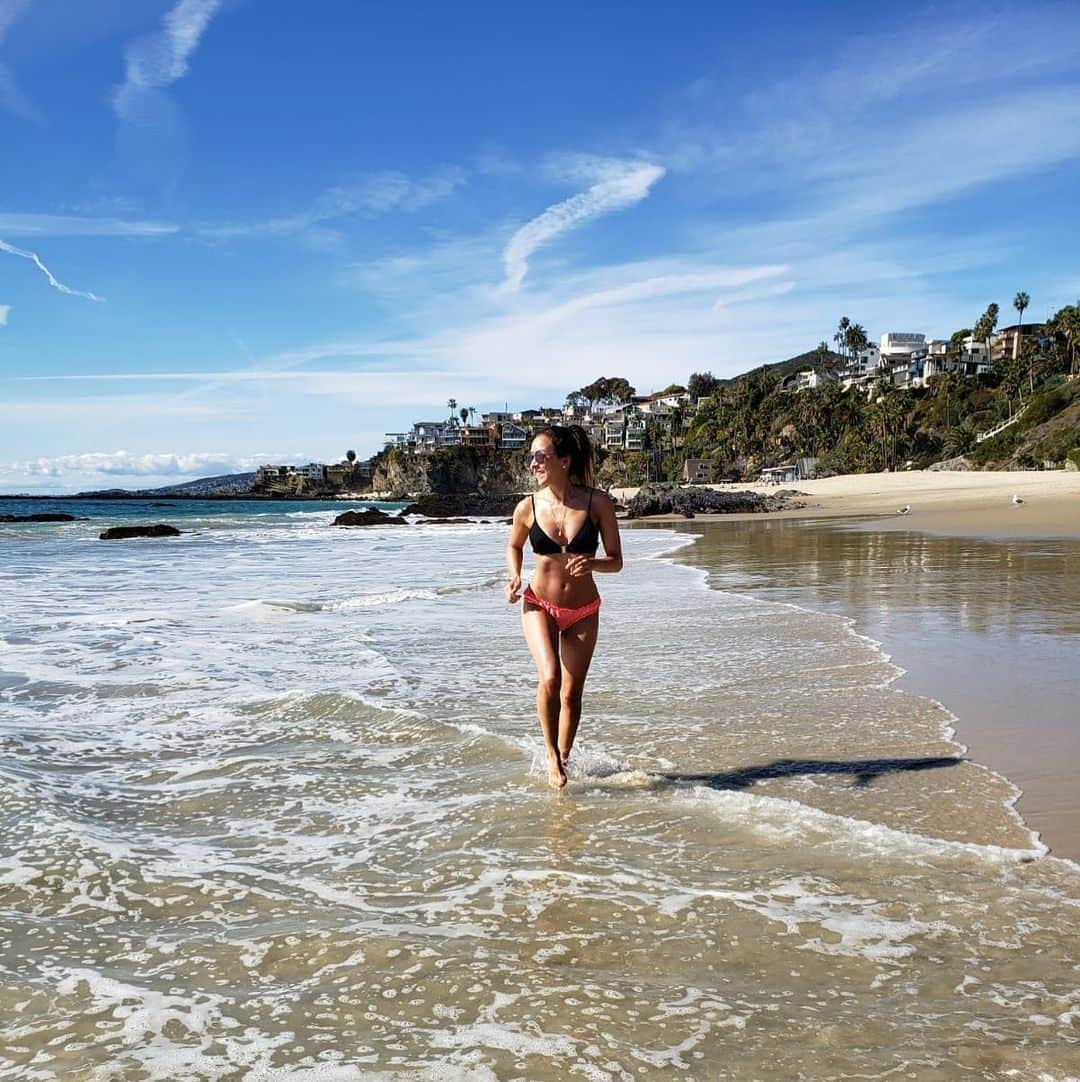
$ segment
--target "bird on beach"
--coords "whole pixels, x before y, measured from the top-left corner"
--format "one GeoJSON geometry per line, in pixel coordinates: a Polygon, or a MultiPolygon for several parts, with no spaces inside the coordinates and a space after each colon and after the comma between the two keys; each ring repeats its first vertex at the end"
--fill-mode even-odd
{"type": "Polygon", "coordinates": [[[896,510],[895,514],[900,515],[905,515],[911,512],[911,506],[910,504],[896,510]]]}
{"type": "Polygon", "coordinates": [[[1020,505],[1024,503],[1024,499],[1017,494],[1012,495],[1012,503],[1015,505],[1020,505]]]}

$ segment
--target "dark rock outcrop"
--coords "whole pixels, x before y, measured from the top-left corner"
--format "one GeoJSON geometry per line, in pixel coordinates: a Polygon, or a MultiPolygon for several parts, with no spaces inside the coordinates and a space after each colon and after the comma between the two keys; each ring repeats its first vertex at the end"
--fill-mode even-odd
{"type": "Polygon", "coordinates": [[[943,460],[932,464],[926,468],[930,471],[937,471],[959,472],[976,470],[975,466],[967,456],[962,455],[943,460]]]}
{"type": "Polygon", "coordinates": [[[407,525],[404,519],[398,516],[390,515],[376,508],[344,512],[336,517],[333,524],[339,526],[395,525],[407,525]]]}
{"type": "Polygon", "coordinates": [[[166,537],[179,536],[181,531],[174,527],[166,524],[157,524],[149,526],[122,526],[109,528],[99,535],[100,540],[109,540],[148,537],[166,537]]]}
{"type": "Polygon", "coordinates": [[[715,514],[747,512],[764,512],[798,508],[805,505],[791,499],[789,493],[794,494],[794,490],[788,490],[783,494],[762,495],[744,490],[721,491],[697,488],[682,488],[672,485],[650,484],[642,487],[628,503],[627,517],[632,519],[664,514],[680,514],[688,518],[700,513],[715,514]]]}
{"type": "Polygon", "coordinates": [[[16,523],[27,522],[61,522],[84,521],[81,517],[63,513],[36,513],[28,515],[0,515],[0,522],[16,523]]]}
{"type": "Polygon", "coordinates": [[[470,516],[504,517],[511,515],[521,497],[521,493],[500,494],[466,493],[454,493],[452,494],[430,494],[421,496],[406,508],[403,514],[421,515],[436,519],[459,518],[470,516]]]}

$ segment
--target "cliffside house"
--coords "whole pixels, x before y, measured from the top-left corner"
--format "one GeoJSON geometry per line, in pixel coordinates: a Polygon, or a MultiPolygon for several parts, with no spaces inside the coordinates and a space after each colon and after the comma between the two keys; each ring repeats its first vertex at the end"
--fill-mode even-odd
{"type": "Polygon", "coordinates": [[[986,342],[975,339],[973,335],[968,335],[962,342],[963,351],[958,361],[957,368],[964,376],[969,377],[975,376],[989,372],[991,367],[990,353],[986,342]]]}
{"type": "Polygon", "coordinates": [[[775,467],[763,468],[760,472],[761,480],[768,484],[777,484],[792,483],[798,479],[798,467],[796,463],[789,463],[775,467]]]}
{"type": "Polygon", "coordinates": [[[805,368],[792,373],[782,379],[779,385],[779,390],[784,393],[795,393],[820,387],[828,383],[837,381],[837,375],[834,371],[805,368]]]}
{"type": "Polygon", "coordinates": [[[819,459],[815,457],[803,457],[794,462],[785,464],[775,467],[763,468],[760,472],[761,480],[766,483],[779,484],[811,479],[816,476],[819,459]]]}
{"type": "Polygon", "coordinates": [[[464,425],[458,430],[460,435],[460,444],[469,447],[493,450],[496,445],[496,435],[492,428],[485,425],[464,425]]]}
{"type": "Polygon", "coordinates": [[[646,429],[646,424],[644,416],[640,412],[636,411],[627,416],[625,426],[625,449],[629,451],[643,451],[646,429]]]}
{"type": "Polygon", "coordinates": [[[1018,359],[1024,339],[1038,340],[1044,333],[1044,325],[1039,323],[1011,325],[998,330],[992,341],[992,360],[1018,359]]]}
{"type": "Polygon", "coordinates": [[[500,449],[508,451],[519,451],[524,449],[528,436],[526,429],[521,425],[509,420],[501,421],[499,428],[498,444],[500,449]]]}
{"type": "Polygon", "coordinates": [[[270,494],[284,494],[295,489],[297,480],[296,467],[291,465],[262,465],[256,471],[253,486],[253,490],[270,494]]]}
{"type": "Polygon", "coordinates": [[[625,418],[621,415],[611,415],[604,420],[602,446],[609,448],[623,448],[625,439],[625,418]]]}
{"type": "Polygon", "coordinates": [[[840,387],[845,391],[854,386],[861,386],[871,383],[877,379],[881,371],[882,363],[881,351],[879,346],[873,344],[849,359],[845,365],[839,372],[840,387]]]}
{"type": "Polygon", "coordinates": [[[300,495],[306,491],[317,490],[325,487],[327,483],[327,466],[320,463],[310,463],[304,466],[286,465],[265,465],[257,469],[253,486],[255,491],[273,495],[300,495]]]}
{"type": "Polygon", "coordinates": [[[927,353],[923,363],[923,384],[935,377],[942,375],[946,372],[952,370],[953,362],[948,355],[949,341],[935,339],[927,343],[927,353]]]}
{"type": "Polygon", "coordinates": [[[647,413],[658,410],[668,412],[677,408],[688,410],[692,407],[692,399],[688,392],[676,392],[668,394],[663,393],[647,396],[643,402],[638,402],[636,398],[634,403],[647,413]]]}
{"type": "Polygon", "coordinates": [[[682,482],[690,484],[706,484],[713,483],[714,477],[714,467],[711,459],[689,458],[684,461],[682,475],[682,482]]]}

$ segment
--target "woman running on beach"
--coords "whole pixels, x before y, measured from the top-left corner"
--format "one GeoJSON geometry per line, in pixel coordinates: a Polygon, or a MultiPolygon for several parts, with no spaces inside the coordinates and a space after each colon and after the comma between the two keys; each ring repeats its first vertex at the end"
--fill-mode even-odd
{"type": "Polygon", "coordinates": [[[539,490],[518,503],[514,513],[506,554],[510,578],[505,589],[509,604],[522,599],[522,623],[526,642],[538,670],[537,709],[546,749],[549,783],[559,790],[567,784],[566,769],[580,719],[583,688],[597,640],[600,602],[593,572],[619,572],[623,566],[619,533],[612,501],[593,486],[593,451],[586,432],[577,425],[544,427],[533,439],[527,461],[539,490]],[[522,552],[528,538],[536,558],[532,582],[521,591],[522,552]],[[595,555],[602,539],[605,556],[595,555]]]}

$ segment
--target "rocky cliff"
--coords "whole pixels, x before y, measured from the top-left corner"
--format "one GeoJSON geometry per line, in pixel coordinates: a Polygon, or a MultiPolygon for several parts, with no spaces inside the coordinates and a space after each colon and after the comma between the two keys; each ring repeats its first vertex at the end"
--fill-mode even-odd
{"type": "Polygon", "coordinates": [[[475,494],[485,496],[518,493],[532,490],[534,486],[521,455],[509,452],[483,451],[466,447],[456,447],[421,455],[407,455],[395,449],[386,450],[374,461],[373,490],[393,500],[410,499],[427,495],[475,494]]]}

